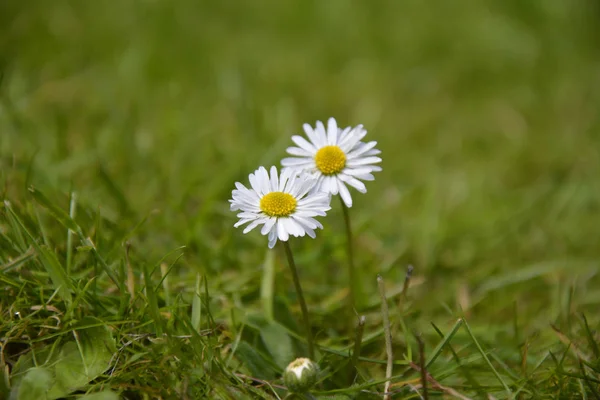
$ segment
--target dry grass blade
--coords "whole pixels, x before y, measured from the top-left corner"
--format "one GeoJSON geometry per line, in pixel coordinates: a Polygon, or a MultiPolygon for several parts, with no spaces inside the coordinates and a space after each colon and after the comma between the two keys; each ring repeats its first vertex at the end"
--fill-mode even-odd
{"type": "Polygon", "coordinates": [[[390,398],[389,390],[391,382],[390,378],[391,378],[393,370],[393,353],[391,331],[389,317],[389,310],[388,308],[384,282],[382,277],[378,275],[377,280],[378,287],[381,300],[381,312],[384,326],[385,344],[387,357],[386,374],[386,378],[384,400],[386,400],[390,398]]]}

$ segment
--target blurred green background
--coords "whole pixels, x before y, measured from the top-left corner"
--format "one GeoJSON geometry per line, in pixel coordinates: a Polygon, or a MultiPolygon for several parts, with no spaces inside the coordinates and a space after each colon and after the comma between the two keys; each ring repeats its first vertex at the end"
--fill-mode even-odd
{"type": "MultiPolygon", "coordinates": [[[[498,1],[294,1],[290,2],[130,1],[8,1],[0,4],[0,141],[3,194],[14,203],[24,204],[31,183],[68,208],[68,192],[77,191],[81,208],[100,211],[107,223],[129,230],[148,214],[150,218],[132,240],[138,256],[155,261],[177,246],[188,245],[182,267],[173,273],[183,276],[202,270],[211,277],[216,293],[232,296],[257,293],[267,240],[256,232],[246,235],[232,228],[235,218],[226,204],[235,181],[247,182],[247,175],[260,165],[277,165],[302,125],[335,116],[341,126],[363,124],[383,152],[383,168],[364,196],[356,193],[352,216],[355,225],[360,269],[374,284],[364,290],[376,295],[375,274],[382,273],[390,285],[401,285],[407,263],[416,265],[415,295],[423,313],[471,310],[483,321],[507,323],[503,314],[518,304],[523,313],[544,324],[559,314],[567,287],[582,308],[600,303],[598,279],[600,186],[600,5],[596,0],[498,1]]],[[[342,220],[337,202],[317,240],[295,243],[309,298],[321,299],[345,287],[342,220]]]]}

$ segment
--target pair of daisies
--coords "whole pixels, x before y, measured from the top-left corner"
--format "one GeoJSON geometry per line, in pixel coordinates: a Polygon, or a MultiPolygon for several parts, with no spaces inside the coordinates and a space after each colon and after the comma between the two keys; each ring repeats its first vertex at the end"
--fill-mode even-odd
{"type": "Polygon", "coordinates": [[[330,207],[331,195],[339,194],[347,207],[352,207],[352,199],[347,185],[363,193],[367,191],[363,181],[375,180],[371,172],[381,171],[381,167],[374,165],[382,161],[377,155],[381,152],[375,148],[376,141],[366,142],[361,141],[367,133],[362,125],[341,129],[334,118],[330,118],[326,128],[321,121],[317,121],[315,129],[307,123],[302,126],[309,140],[296,135],[291,138],[298,147],[289,147],[286,152],[295,157],[284,158],[281,163],[284,168],[279,175],[276,166],[271,167],[269,172],[263,166],[249,175],[250,189],[236,181],[230,202],[232,211],[241,211],[238,215],[239,221],[233,226],[238,227],[248,223],[243,232],[246,233],[262,224],[261,235],[268,235],[269,248],[273,248],[278,240],[287,241],[290,236],[298,237],[307,235],[314,239],[315,229],[324,227],[314,217],[325,216],[330,207]]]}

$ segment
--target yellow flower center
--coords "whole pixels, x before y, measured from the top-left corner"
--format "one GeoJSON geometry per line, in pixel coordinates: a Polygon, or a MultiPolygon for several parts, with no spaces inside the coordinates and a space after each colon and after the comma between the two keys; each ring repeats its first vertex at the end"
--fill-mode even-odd
{"type": "Polygon", "coordinates": [[[315,162],[317,167],[323,175],[334,175],[340,173],[344,168],[346,164],[346,155],[338,146],[332,145],[327,145],[318,150],[315,156],[315,162]]]}
{"type": "Polygon", "coordinates": [[[295,211],[297,204],[296,200],[291,194],[280,192],[271,192],[262,197],[260,201],[260,209],[266,214],[273,217],[287,217],[295,211]]]}

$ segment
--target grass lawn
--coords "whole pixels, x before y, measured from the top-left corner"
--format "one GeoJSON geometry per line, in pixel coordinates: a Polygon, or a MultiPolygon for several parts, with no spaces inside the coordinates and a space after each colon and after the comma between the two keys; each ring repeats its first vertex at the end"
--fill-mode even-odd
{"type": "Polygon", "coordinates": [[[301,311],[283,246],[269,251],[264,235],[232,228],[237,219],[228,202],[236,180],[248,186],[248,175],[259,166],[279,165],[293,134],[302,134],[302,124],[335,117],[341,126],[364,125],[382,153],[382,167],[363,195],[354,189],[350,213],[357,287],[355,312],[349,309],[347,238],[342,208],[337,197],[315,238],[290,238],[317,345],[318,381],[310,393],[295,398],[377,399],[385,396],[387,359],[384,317],[389,314],[393,358],[389,390],[393,399],[600,399],[600,4],[593,0],[547,0],[371,1],[216,2],[184,0],[92,1],[6,1],[0,4],[0,334],[0,399],[29,400],[66,398],[87,400],[291,398],[281,376],[287,364],[308,353],[301,311]],[[415,267],[411,278],[405,281],[408,265],[415,267]],[[382,302],[378,277],[387,297],[382,302]]]}

